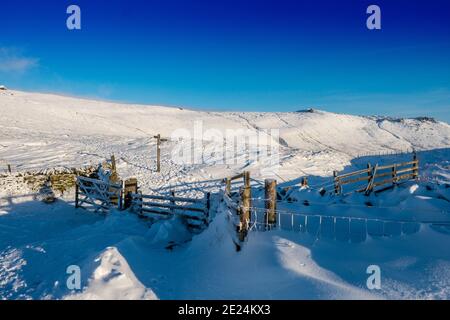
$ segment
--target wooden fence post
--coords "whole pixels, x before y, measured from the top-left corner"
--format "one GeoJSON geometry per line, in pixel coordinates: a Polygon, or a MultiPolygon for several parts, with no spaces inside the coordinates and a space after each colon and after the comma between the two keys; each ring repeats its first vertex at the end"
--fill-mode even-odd
{"type": "Polygon", "coordinates": [[[135,178],[131,178],[126,180],[125,180],[123,188],[124,200],[123,208],[124,210],[130,208],[132,204],[132,198],[131,193],[137,194],[138,190],[138,186],[137,179],[135,178]]]}
{"type": "Polygon", "coordinates": [[[338,177],[337,171],[333,171],[334,183],[335,190],[335,194],[339,194],[341,189],[341,188],[338,177]]]}
{"type": "Polygon", "coordinates": [[[397,183],[397,164],[394,164],[392,168],[392,180],[394,187],[397,183]]]}
{"type": "MultiPolygon", "coordinates": [[[[238,238],[240,242],[243,242],[245,239],[247,235],[247,230],[244,226],[242,222],[243,210],[241,206],[240,205],[237,209],[237,215],[241,218],[241,222],[239,227],[238,228],[238,238]]],[[[240,249],[240,245],[237,245],[237,251],[241,250],[240,249]]]]}
{"type": "Polygon", "coordinates": [[[370,192],[370,185],[372,182],[373,177],[372,176],[373,170],[372,172],[372,167],[370,163],[367,163],[368,177],[368,184],[366,190],[366,192],[370,192]]]}
{"type": "Polygon", "coordinates": [[[273,179],[266,179],[265,182],[265,207],[266,211],[265,216],[266,227],[265,225],[266,230],[270,230],[270,227],[276,223],[276,205],[277,193],[276,191],[277,181],[273,179]]]}
{"type": "Polygon", "coordinates": [[[170,194],[172,198],[171,198],[170,202],[171,206],[174,206],[170,208],[171,213],[174,214],[175,214],[175,200],[173,199],[175,196],[175,191],[171,190],[173,191],[170,191],[170,194]]]}
{"type": "Polygon", "coordinates": [[[242,194],[242,202],[240,219],[241,225],[241,229],[245,230],[245,234],[246,234],[249,227],[249,223],[251,219],[251,195],[250,176],[250,172],[245,170],[244,175],[244,186],[242,194]]]}
{"type": "Polygon", "coordinates": [[[415,163],[413,165],[415,169],[413,171],[413,178],[417,181],[419,177],[419,161],[418,161],[416,152],[414,150],[413,155],[413,161],[415,161],[415,163]]]}
{"type": "Polygon", "coordinates": [[[206,194],[206,215],[208,223],[209,223],[209,215],[211,203],[211,193],[209,192],[207,193],[206,194]]]}
{"type": "MultiPolygon", "coordinates": [[[[365,193],[367,195],[368,195],[373,191],[376,175],[378,168],[378,164],[376,164],[372,171],[371,167],[368,167],[369,170],[368,171],[370,174],[367,187],[365,193]]],[[[370,164],[367,165],[370,166],[370,164]]]]}
{"type": "Polygon", "coordinates": [[[231,193],[231,182],[230,178],[226,178],[226,186],[225,193],[228,195],[232,194],[231,193]]]}
{"type": "Polygon", "coordinates": [[[139,216],[143,216],[143,201],[142,192],[140,191],[137,195],[137,196],[139,203],[138,214],[139,216]]]}
{"type": "Polygon", "coordinates": [[[75,185],[75,208],[76,208],[80,207],[78,206],[79,198],[79,187],[77,182],[75,185]]]}
{"type": "Polygon", "coordinates": [[[160,170],[160,151],[161,135],[159,134],[153,137],[157,139],[157,171],[159,174],[160,170]]]}
{"type": "Polygon", "coordinates": [[[308,181],[307,177],[303,177],[302,179],[301,186],[303,187],[307,187],[308,185],[308,181]]]}
{"type": "Polygon", "coordinates": [[[9,174],[11,174],[12,170],[11,172],[11,165],[9,164],[7,165],[9,174]]]}
{"type": "Polygon", "coordinates": [[[113,153],[111,156],[111,169],[113,173],[116,173],[116,163],[115,156],[113,153]]]}
{"type": "Polygon", "coordinates": [[[121,188],[119,193],[118,200],[118,209],[120,212],[123,208],[123,194],[124,190],[123,185],[124,187],[124,182],[122,181],[120,181],[121,188]]]}

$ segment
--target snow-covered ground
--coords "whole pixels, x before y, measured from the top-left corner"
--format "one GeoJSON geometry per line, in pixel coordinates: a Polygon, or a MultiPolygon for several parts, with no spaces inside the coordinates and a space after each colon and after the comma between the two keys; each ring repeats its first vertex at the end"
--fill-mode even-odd
{"type": "Polygon", "coordinates": [[[121,177],[137,177],[142,191],[164,194],[174,189],[178,195],[221,190],[223,177],[247,170],[256,181],[273,176],[282,184],[291,185],[300,177],[308,176],[311,187],[293,194],[300,202],[308,199],[309,205],[287,206],[279,209],[339,216],[450,221],[450,125],[428,119],[395,119],[344,115],[318,111],[307,111],[284,113],[257,113],[211,112],[151,106],[129,105],[7,90],[0,92],[0,174],[5,174],[0,180],[0,299],[96,299],[210,299],[221,298],[244,299],[425,298],[450,299],[450,232],[448,228],[422,224],[414,233],[381,238],[371,237],[358,243],[332,240],[312,234],[282,230],[267,232],[251,232],[242,251],[236,252],[231,238],[225,210],[221,205],[209,227],[199,235],[192,236],[179,220],[163,221],[151,225],[130,214],[114,211],[106,217],[73,208],[73,193],[67,193],[53,205],[36,201],[32,190],[17,177],[20,172],[62,167],[79,167],[98,163],[115,154],[121,177]],[[411,150],[420,150],[421,179],[378,195],[319,196],[319,188],[330,184],[333,170],[348,171],[365,166],[367,162],[387,164],[409,156],[378,156],[383,153],[411,150]],[[231,129],[237,137],[245,130],[264,134],[278,149],[277,157],[260,155],[261,150],[245,144],[243,148],[224,147],[234,161],[223,164],[217,154],[224,141],[211,139],[198,144],[187,139],[162,143],[162,173],[156,173],[154,134],[168,139],[180,128],[194,135],[200,126],[202,131],[224,132],[231,129]],[[66,287],[67,269],[72,264],[81,268],[83,290],[73,292],[66,287]],[[368,290],[366,267],[376,264],[381,267],[381,290],[368,290]],[[172,156],[179,148],[204,155],[195,163],[181,163],[172,156]],[[6,173],[8,163],[12,169],[11,176],[6,173]]]}
{"type": "MultiPolygon", "coordinates": [[[[42,94],[7,91],[0,94],[0,168],[6,168],[7,163],[11,164],[13,171],[34,170],[47,167],[74,166],[100,162],[114,153],[119,161],[122,174],[134,175],[147,184],[155,186],[171,183],[186,183],[210,179],[221,179],[227,174],[240,172],[244,169],[252,171],[252,177],[259,177],[263,168],[267,169],[266,158],[256,160],[243,149],[232,153],[234,164],[221,164],[213,155],[215,142],[191,146],[204,155],[201,165],[173,163],[170,156],[174,146],[180,146],[179,142],[166,142],[162,144],[162,175],[152,175],[155,166],[155,141],[152,137],[157,134],[169,138],[176,130],[185,129],[194,136],[194,130],[200,126],[203,132],[213,129],[222,132],[233,129],[236,135],[242,134],[237,130],[248,130],[255,133],[276,128],[279,132],[279,150],[280,164],[275,173],[287,181],[306,175],[330,176],[334,170],[341,170],[350,163],[352,159],[363,154],[376,154],[383,152],[445,148],[450,146],[450,127],[447,123],[424,120],[399,120],[376,117],[362,117],[322,112],[258,113],[208,112],[153,106],[127,105],[42,94]]],[[[183,141],[184,147],[191,148],[190,142],[183,141]]],[[[271,170],[265,170],[264,177],[270,174],[271,170]]]]}

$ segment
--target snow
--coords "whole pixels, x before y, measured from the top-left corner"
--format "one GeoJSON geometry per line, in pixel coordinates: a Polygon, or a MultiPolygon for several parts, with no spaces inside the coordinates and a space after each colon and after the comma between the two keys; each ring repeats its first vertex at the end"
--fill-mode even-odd
{"type": "Polygon", "coordinates": [[[224,214],[219,214],[208,229],[188,242],[179,245],[170,250],[164,249],[171,236],[158,236],[158,241],[146,225],[134,216],[117,212],[102,218],[85,211],[78,211],[59,200],[50,214],[46,204],[33,203],[33,213],[25,207],[16,208],[13,213],[0,217],[1,235],[0,239],[2,255],[0,266],[1,297],[11,299],[142,299],[283,299],[355,299],[408,298],[447,299],[449,295],[450,275],[447,271],[450,266],[450,254],[445,245],[450,235],[427,227],[412,235],[382,239],[372,239],[360,244],[339,242],[323,239],[318,240],[312,235],[285,231],[275,231],[268,233],[252,233],[243,250],[237,254],[231,239],[224,214]],[[374,263],[381,266],[382,272],[382,291],[371,292],[365,288],[367,266],[374,263]],[[82,292],[72,292],[65,287],[67,265],[78,264],[82,271],[82,292]]]}
{"type": "MultiPolygon", "coordinates": [[[[13,96],[0,94],[0,160],[3,165],[9,162],[16,171],[41,169],[43,167],[76,166],[98,162],[114,153],[120,164],[133,175],[138,175],[143,179],[148,179],[149,169],[155,166],[155,149],[153,136],[158,133],[167,138],[177,129],[183,128],[192,133],[196,122],[202,121],[202,130],[215,129],[221,132],[228,130],[249,130],[256,133],[268,129],[275,128],[280,130],[280,150],[281,166],[276,174],[286,179],[293,179],[303,175],[329,176],[333,170],[341,170],[354,158],[363,153],[374,153],[412,149],[422,150],[448,147],[450,143],[450,127],[447,123],[422,120],[397,120],[336,114],[321,111],[309,112],[265,113],[209,112],[154,106],[126,105],[99,101],[78,99],[52,95],[13,91],[13,96]]],[[[197,180],[198,175],[204,178],[222,179],[224,171],[239,172],[244,168],[251,169],[256,177],[260,174],[260,169],[265,166],[264,159],[258,162],[248,160],[240,153],[234,155],[235,163],[228,165],[215,164],[211,159],[211,166],[186,165],[174,163],[166,157],[177,144],[173,141],[162,144],[164,176],[157,181],[152,181],[152,185],[172,183],[180,177],[180,173],[186,176],[183,182],[197,180]]],[[[214,141],[208,147],[214,147],[214,141]]],[[[198,149],[203,146],[193,146],[198,149]]]]}
{"type": "Polygon", "coordinates": [[[23,179],[24,172],[95,165],[115,154],[118,172],[123,178],[136,177],[143,192],[165,194],[174,189],[177,195],[199,195],[206,191],[219,192],[224,177],[247,170],[255,180],[253,198],[263,198],[263,192],[257,189],[261,179],[275,177],[282,187],[297,185],[300,177],[308,176],[309,188],[294,187],[290,197],[298,202],[278,205],[280,210],[337,217],[354,217],[400,221],[450,221],[450,127],[447,123],[426,119],[398,119],[344,115],[315,110],[308,112],[266,113],[210,112],[165,107],[123,104],[9,90],[0,93],[0,299],[333,299],[450,299],[450,232],[448,227],[425,224],[399,234],[394,228],[383,237],[369,236],[357,241],[340,241],[310,232],[291,231],[290,222],[271,232],[252,231],[240,252],[235,251],[225,206],[218,202],[220,194],[214,196],[214,219],[206,230],[197,235],[191,234],[180,219],[162,220],[152,223],[128,213],[113,211],[105,216],[74,208],[72,192],[65,193],[53,204],[42,203],[23,179]],[[330,187],[333,170],[345,172],[365,168],[367,162],[383,164],[410,160],[411,155],[381,155],[388,152],[400,152],[413,149],[419,150],[420,181],[411,181],[390,190],[369,196],[353,193],[337,197],[318,194],[321,187],[330,187]],[[215,129],[220,132],[246,130],[257,133],[269,129],[279,129],[280,140],[268,135],[279,147],[280,167],[273,165],[270,155],[256,160],[248,156],[259,152],[248,146],[237,150],[231,163],[223,164],[214,152],[223,143],[209,139],[203,146],[186,140],[162,142],[162,174],[156,174],[156,148],[153,136],[159,133],[166,138],[181,127],[191,132],[199,120],[204,130],[215,129]],[[193,151],[205,151],[204,163],[177,163],[170,156],[179,147],[193,151]],[[373,264],[381,266],[382,290],[368,290],[366,268],[373,264]],[[77,264],[81,270],[81,290],[71,290],[66,287],[66,268],[77,264]],[[13,174],[7,174],[8,163],[13,174]]]}
{"type": "Polygon", "coordinates": [[[152,300],[156,299],[155,294],[150,290],[144,287],[134,275],[125,259],[115,247],[108,247],[99,257],[93,260],[99,264],[94,271],[91,278],[89,279],[87,288],[82,293],[66,296],[65,299],[92,300],[138,300],[152,300]]]}

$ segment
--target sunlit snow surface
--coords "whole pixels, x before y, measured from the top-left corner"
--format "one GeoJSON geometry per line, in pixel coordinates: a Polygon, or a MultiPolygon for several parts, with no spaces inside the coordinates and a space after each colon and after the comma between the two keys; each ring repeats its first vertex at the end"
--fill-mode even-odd
{"type": "MultiPolygon", "coordinates": [[[[14,91],[0,92],[0,172],[5,172],[7,163],[12,166],[13,174],[9,182],[0,185],[0,298],[7,299],[293,299],[364,299],[368,298],[421,299],[450,299],[450,232],[449,228],[423,225],[416,232],[379,238],[369,236],[362,242],[339,241],[286,229],[268,232],[252,232],[240,253],[235,251],[224,207],[218,203],[218,214],[205,232],[193,237],[179,220],[163,221],[151,226],[133,215],[115,211],[105,217],[73,208],[73,194],[69,193],[51,205],[36,201],[27,186],[14,179],[16,172],[59,167],[77,167],[101,161],[115,153],[119,172],[124,177],[137,176],[143,192],[167,193],[172,188],[180,195],[193,195],[202,190],[219,191],[223,177],[249,169],[253,178],[262,179],[270,176],[287,185],[302,176],[309,175],[311,188],[292,194],[300,202],[308,199],[310,206],[284,206],[281,210],[300,210],[305,213],[391,219],[450,220],[450,162],[450,126],[446,123],[423,120],[398,120],[376,117],[360,117],[323,112],[263,113],[233,113],[203,112],[160,107],[126,105],[14,91]],[[205,157],[205,163],[191,165],[174,163],[169,156],[177,142],[164,142],[162,148],[162,174],[155,174],[155,146],[152,136],[159,133],[168,138],[178,128],[193,129],[194,122],[202,120],[203,128],[260,130],[276,128],[280,131],[280,167],[262,173],[271,161],[245,161],[246,149],[237,151],[234,165],[217,164],[213,156],[205,157]],[[374,154],[412,149],[433,151],[420,152],[421,181],[407,183],[393,190],[368,197],[351,194],[339,198],[319,195],[317,189],[330,183],[333,170],[346,171],[363,168],[368,163],[390,163],[411,156],[361,156],[366,153],[374,154]],[[82,289],[72,291],[67,288],[67,268],[70,264],[81,267],[82,289]],[[368,290],[366,268],[374,264],[381,267],[381,290],[368,290]],[[366,207],[367,200],[374,206],[366,207]]],[[[206,145],[214,150],[214,141],[206,145]]]]}

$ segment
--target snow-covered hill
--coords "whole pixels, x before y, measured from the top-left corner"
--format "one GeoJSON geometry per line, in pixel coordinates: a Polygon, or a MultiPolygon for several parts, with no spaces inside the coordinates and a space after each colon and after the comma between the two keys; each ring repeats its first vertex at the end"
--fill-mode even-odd
{"type": "MultiPolygon", "coordinates": [[[[393,119],[377,117],[362,117],[311,110],[297,112],[275,113],[208,112],[156,106],[129,105],[51,95],[13,91],[5,91],[0,94],[0,165],[11,164],[14,170],[39,169],[43,167],[74,166],[95,162],[114,153],[122,158],[131,175],[144,175],[142,167],[150,168],[154,167],[154,135],[159,133],[164,137],[170,137],[176,130],[184,129],[193,134],[196,127],[204,132],[211,128],[224,133],[231,130],[239,136],[238,130],[248,130],[255,133],[276,128],[279,132],[279,139],[273,139],[280,149],[280,165],[277,169],[277,174],[286,180],[307,174],[322,176],[331,174],[333,170],[340,170],[358,155],[400,151],[415,149],[419,150],[450,147],[450,126],[446,123],[425,119],[393,119]]],[[[259,168],[268,166],[264,158],[256,161],[244,158],[248,150],[238,150],[233,153],[234,163],[223,166],[213,157],[204,157],[203,165],[183,166],[172,162],[170,155],[175,143],[169,142],[163,144],[164,177],[173,176],[181,171],[186,175],[202,176],[212,178],[223,178],[224,174],[238,172],[245,168],[253,172],[255,177],[260,175],[259,168]]],[[[212,145],[207,140],[203,143],[192,148],[214,149],[217,143],[212,145]]]]}

